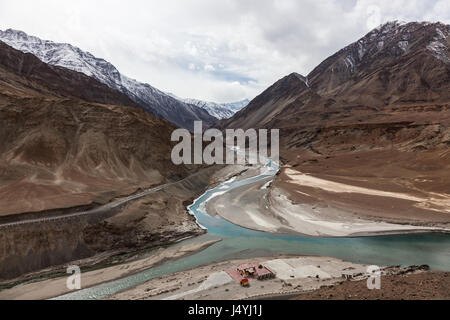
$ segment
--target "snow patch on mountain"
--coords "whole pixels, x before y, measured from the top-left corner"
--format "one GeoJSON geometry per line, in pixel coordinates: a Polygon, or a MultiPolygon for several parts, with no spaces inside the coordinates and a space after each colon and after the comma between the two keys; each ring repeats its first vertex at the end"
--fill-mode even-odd
{"type": "Polygon", "coordinates": [[[300,80],[308,87],[309,87],[309,83],[308,78],[296,72],[292,73],[300,80]]]}
{"type": "Polygon", "coordinates": [[[448,55],[449,48],[448,47],[448,43],[447,39],[449,35],[449,31],[445,34],[440,28],[436,28],[436,35],[433,39],[433,40],[427,47],[428,50],[432,53],[434,57],[446,63],[446,64],[450,64],[450,59],[448,55]]]}
{"type": "Polygon", "coordinates": [[[399,41],[398,44],[399,48],[404,52],[406,52],[407,49],[409,44],[409,41],[405,40],[401,40],[403,41],[399,41]]]}

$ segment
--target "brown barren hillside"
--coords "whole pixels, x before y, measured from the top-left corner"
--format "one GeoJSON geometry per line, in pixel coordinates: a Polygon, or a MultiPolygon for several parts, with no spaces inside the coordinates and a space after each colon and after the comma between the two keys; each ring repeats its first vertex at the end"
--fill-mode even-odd
{"type": "Polygon", "coordinates": [[[329,287],[323,287],[318,290],[300,295],[292,300],[450,300],[450,274],[447,272],[420,272],[409,274],[384,276],[381,281],[382,285],[380,290],[369,290],[367,287],[367,281],[348,281],[329,287]]]}
{"type": "Polygon", "coordinates": [[[170,165],[170,134],[175,128],[168,123],[136,107],[134,103],[125,96],[82,74],[58,67],[49,66],[30,54],[24,54],[0,42],[0,176],[0,215],[4,215],[84,205],[94,202],[103,202],[117,195],[132,193],[139,188],[186,176],[188,172],[186,168],[170,165]]]}
{"type": "Polygon", "coordinates": [[[358,41],[346,47],[324,61],[306,77],[293,73],[275,83],[232,118],[219,124],[224,128],[280,128],[281,152],[284,163],[299,173],[309,174],[327,181],[339,181],[350,186],[361,186],[376,190],[392,190],[401,194],[415,195],[432,201],[424,203],[395,198],[385,198],[371,194],[345,192],[315,185],[305,186],[300,180],[286,174],[284,169],[275,184],[287,191],[294,202],[309,203],[335,207],[371,217],[403,222],[413,220],[417,222],[450,222],[450,216],[450,38],[450,26],[439,23],[413,23],[403,24],[391,22],[377,28],[358,41]]]}

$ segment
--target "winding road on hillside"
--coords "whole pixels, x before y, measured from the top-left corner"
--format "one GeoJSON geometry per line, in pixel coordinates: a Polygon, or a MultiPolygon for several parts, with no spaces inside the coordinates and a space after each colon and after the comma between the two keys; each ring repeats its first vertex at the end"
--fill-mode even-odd
{"type": "Polygon", "coordinates": [[[183,182],[199,174],[199,171],[181,180],[165,184],[145,190],[145,191],[132,195],[126,197],[120,198],[106,204],[90,210],[68,214],[64,214],[56,216],[43,218],[31,219],[26,220],[0,224],[0,229],[8,228],[25,225],[31,224],[52,222],[60,220],[64,220],[77,217],[95,214],[99,214],[118,207],[129,202],[142,198],[152,193],[154,193],[166,188],[183,182]]]}

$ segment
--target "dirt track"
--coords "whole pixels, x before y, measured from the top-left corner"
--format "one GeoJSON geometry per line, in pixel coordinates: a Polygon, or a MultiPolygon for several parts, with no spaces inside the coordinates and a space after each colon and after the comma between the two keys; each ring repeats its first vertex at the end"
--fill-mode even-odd
{"type": "Polygon", "coordinates": [[[116,208],[129,202],[135,200],[142,198],[150,194],[161,190],[167,187],[180,183],[189,179],[198,174],[196,173],[178,181],[161,185],[157,187],[151,188],[137,194],[115,200],[109,203],[94,209],[75,213],[45,218],[32,219],[14,222],[2,224],[0,224],[0,229],[29,224],[42,223],[72,218],[93,214],[103,213],[104,212],[116,208]]]}

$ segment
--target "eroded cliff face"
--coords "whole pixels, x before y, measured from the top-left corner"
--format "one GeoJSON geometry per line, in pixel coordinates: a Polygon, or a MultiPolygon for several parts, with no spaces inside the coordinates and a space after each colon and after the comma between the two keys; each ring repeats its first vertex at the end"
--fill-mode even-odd
{"type": "Polygon", "coordinates": [[[90,249],[85,243],[82,238],[83,234],[82,230],[87,226],[83,223],[73,223],[73,221],[56,224],[35,224],[20,228],[14,228],[2,229],[0,233],[0,279],[5,280],[14,278],[29,272],[60,264],[78,259],[86,258],[94,254],[94,251],[90,249]]]}

